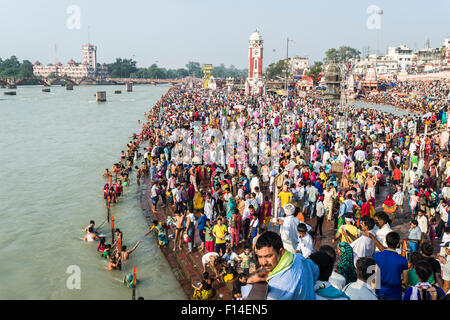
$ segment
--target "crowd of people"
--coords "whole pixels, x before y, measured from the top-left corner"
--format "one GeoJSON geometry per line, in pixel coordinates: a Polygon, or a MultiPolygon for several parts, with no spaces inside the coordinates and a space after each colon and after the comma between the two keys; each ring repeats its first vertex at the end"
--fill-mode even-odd
{"type": "MultiPolygon", "coordinates": [[[[122,159],[110,172],[119,176],[116,186],[128,183],[132,166],[131,155],[138,156],[139,142],[148,141],[137,181],[145,175],[149,177],[152,211],[167,213],[167,220],[155,220],[150,231],[157,230],[159,246],[168,246],[177,254],[187,243],[187,252],[201,251],[204,281],[192,285],[195,299],[211,299],[214,295],[214,283],[232,282],[234,300],[254,296],[258,283],[267,285],[264,299],[329,299],[360,300],[375,299],[436,300],[444,297],[450,291],[450,230],[448,220],[450,205],[450,159],[448,155],[447,104],[437,104],[426,110],[433,115],[425,121],[413,116],[403,117],[374,110],[339,105],[314,94],[305,97],[268,95],[250,96],[218,88],[213,94],[198,87],[172,87],[146,116],[140,135],[135,135],[122,159]],[[411,226],[405,234],[393,230],[394,223],[411,226]],[[386,198],[378,209],[377,202],[384,193],[386,198]],[[439,253],[434,249],[441,244],[439,253]]],[[[448,84],[438,82],[433,84],[399,83],[395,88],[408,91],[424,88],[435,95],[448,93],[448,84]]],[[[117,202],[117,191],[105,185],[105,197],[117,202]]],[[[421,107],[405,101],[406,105],[396,106],[419,111],[421,107]]]]}
{"type": "Polygon", "coordinates": [[[418,81],[419,80],[407,80],[405,81],[387,81],[381,84],[384,90],[369,92],[361,99],[374,103],[390,105],[394,106],[398,108],[405,109],[413,113],[422,114],[441,112],[440,110],[446,111],[446,106],[448,106],[448,100],[450,100],[450,92],[448,82],[448,80],[418,81]]]}
{"type": "MultiPolygon", "coordinates": [[[[147,135],[139,135],[133,134],[132,138],[126,146],[126,152],[122,150],[119,162],[114,163],[110,171],[107,167],[102,175],[108,181],[103,188],[103,195],[108,213],[107,219],[96,229],[94,220],[91,220],[89,225],[84,229],[85,233],[84,241],[90,242],[93,241],[98,241],[97,250],[101,257],[107,261],[107,270],[122,270],[122,263],[128,260],[130,256],[137,248],[142,241],[140,239],[130,250],[123,243],[123,232],[118,228],[113,228],[111,243],[106,243],[106,236],[98,231],[106,222],[111,220],[112,225],[114,226],[113,217],[110,217],[110,209],[111,205],[118,203],[124,192],[124,187],[130,187],[130,176],[133,170],[133,165],[136,172],[136,182],[139,186],[144,177],[144,172],[149,171],[144,160],[139,167],[136,162],[143,156],[139,151],[140,143],[147,139],[147,135]]],[[[133,273],[126,273],[123,278],[123,283],[130,288],[132,287],[133,277],[133,273]]]]}

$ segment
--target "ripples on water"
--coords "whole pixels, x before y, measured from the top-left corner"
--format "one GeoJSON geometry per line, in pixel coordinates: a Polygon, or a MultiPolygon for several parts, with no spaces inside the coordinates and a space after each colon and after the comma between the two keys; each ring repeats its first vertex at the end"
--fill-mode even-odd
{"type": "MultiPolygon", "coordinates": [[[[17,87],[17,96],[3,96],[0,100],[0,172],[1,178],[0,191],[0,257],[0,299],[131,299],[131,290],[121,284],[123,275],[135,265],[138,269],[138,278],[142,281],[138,287],[138,294],[146,299],[184,299],[184,294],[151,236],[147,237],[127,262],[123,263],[123,271],[106,271],[107,261],[100,258],[96,250],[97,243],[86,243],[81,240],[84,236],[82,230],[93,218],[99,226],[107,217],[102,192],[105,179],[100,176],[106,167],[111,168],[112,163],[117,162],[131,135],[139,130],[138,119],[144,120],[143,113],[149,110],[167,90],[167,86],[142,86],[133,86],[133,92],[114,95],[114,90],[123,90],[122,86],[79,86],[68,92],[63,87],[53,86],[50,94],[41,92],[42,86],[17,87]],[[81,290],[68,290],[65,283],[69,275],[65,273],[69,265],[78,265],[81,269],[81,290]],[[107,91],[107,102],[97,104],[94,97],[95,91],[107,91]]],[[[111,213],[117,219],[117,226],[124,232],[124,244],[131,248],[148,230],[140,208],[139,195],[133,174],[131,187],[126,189],[120,203],[112,207],[111,213]]],[[[111,231],[106,222],[100,231],[106,235],[109,243],[111,231]]],[[[5,89],[0,89],[2,96],[5,89]]]]}

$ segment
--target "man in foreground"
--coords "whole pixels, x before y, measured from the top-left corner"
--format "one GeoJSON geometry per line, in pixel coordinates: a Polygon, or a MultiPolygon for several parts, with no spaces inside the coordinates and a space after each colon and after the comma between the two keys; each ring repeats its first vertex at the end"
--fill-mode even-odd
{"type": "Polygon", "coordinates": [[[259,263],[262,268],[248,278],[247,284],[268,283],[267,300],[315,300],[315,296],[314,285],[318,278],[319,274],[319,268],[315,263],[299,254],[295,254],[288,251],[283,248],[283,243],[279,235],[270,231],[265,231],[258,239],[256,245],[256,253],[259,263]]]}

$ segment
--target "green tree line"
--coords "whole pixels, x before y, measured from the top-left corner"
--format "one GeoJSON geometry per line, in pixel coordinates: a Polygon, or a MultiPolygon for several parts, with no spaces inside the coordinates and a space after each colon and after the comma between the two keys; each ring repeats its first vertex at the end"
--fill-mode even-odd
{"type": "MultiPolygon", "coordinates": [[[[325,56],[323,61],[315,61],[306,74],[316,80],[320,74],[323,70],[324,66],[328,64],[333,61],[338,63],[343,61],[348,62],[352,58],[360,59],[361,52],[358,49],[352,48],[348,46],[342,46],[337,49],[335,48],[331,48],[325,52],[325,56]]],[[[266,78],[271,80],[280,79],[284,78],[286,74],[286,69],[288,65],[286,62],[286,59],[282,59],[274,63],[271,63],[266,69],[264,74],[266,78]]]]}
{"type": "MultiPolygon", "coordinates": [[[[129,59],[125,59],[117,58],[114,63],[107,64],[108,69],[112,78],[145,78],[166,79],[183,78],[189,76],[200,78],[203,77],[203,68],[200,63],[191,61],[185,65],[185,68],[171,69],[167,69],[154,64],[147,68],[143,67],[140,68],[136,67],[136,61],[129,59]]],[[[247,77],[247,70],[245,69],[241,70],[236,68],[232,65],[227,67],[223,64],[217,66],[213,66],[212,72],[212,76],[218,78],[230,77],[243,78],[247,77]]]]}
{"type": "Polygon", "coordinates": [[[19,61],[16,56],[12,56],[4,60],[0,57],[0,78],[4,79],[9,78],[13,78],[17,79],[22,78],[33,77],[33,64],[27,60],[19,61]]]}

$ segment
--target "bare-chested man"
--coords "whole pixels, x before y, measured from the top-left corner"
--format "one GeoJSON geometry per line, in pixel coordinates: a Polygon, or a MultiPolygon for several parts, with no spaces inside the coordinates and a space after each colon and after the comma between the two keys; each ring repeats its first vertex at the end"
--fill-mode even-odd
{"type": "Polygon", "coordinates": [[[111,173],[107,167],[106,170],[103,174],[104,177],[110,177],[111,175],[111,173]]]}
{"type": "Polygon", "coordinates": [[[121,255],[121,261],[126,261],[129,257],[132,252],[135,251],[138,246],[142,241],[143,240],[139,240],[133,248],[129,250],[128,251],[126,246],[122,246],[121,255]]]}
{"type": "Polygon", "coordinates": [[[376,179],[373,175],[369,173],[365,183],[364,186],[365,190],[366,200],[369,201],[372,197],[375,198],[375,195],[376,179]]]}
{"type": "Polygon", "coordinates": [[[182,242],[182,235],[184,230],[184,226],[183,224],[185,217],[186,216],[179,213],[180,212],[175,212],[175,224],[176,228],[174,242],[174,246],[173,251],[176,251],[178,246],[178,250],[182,250],[181,246],[182,242]]]}

